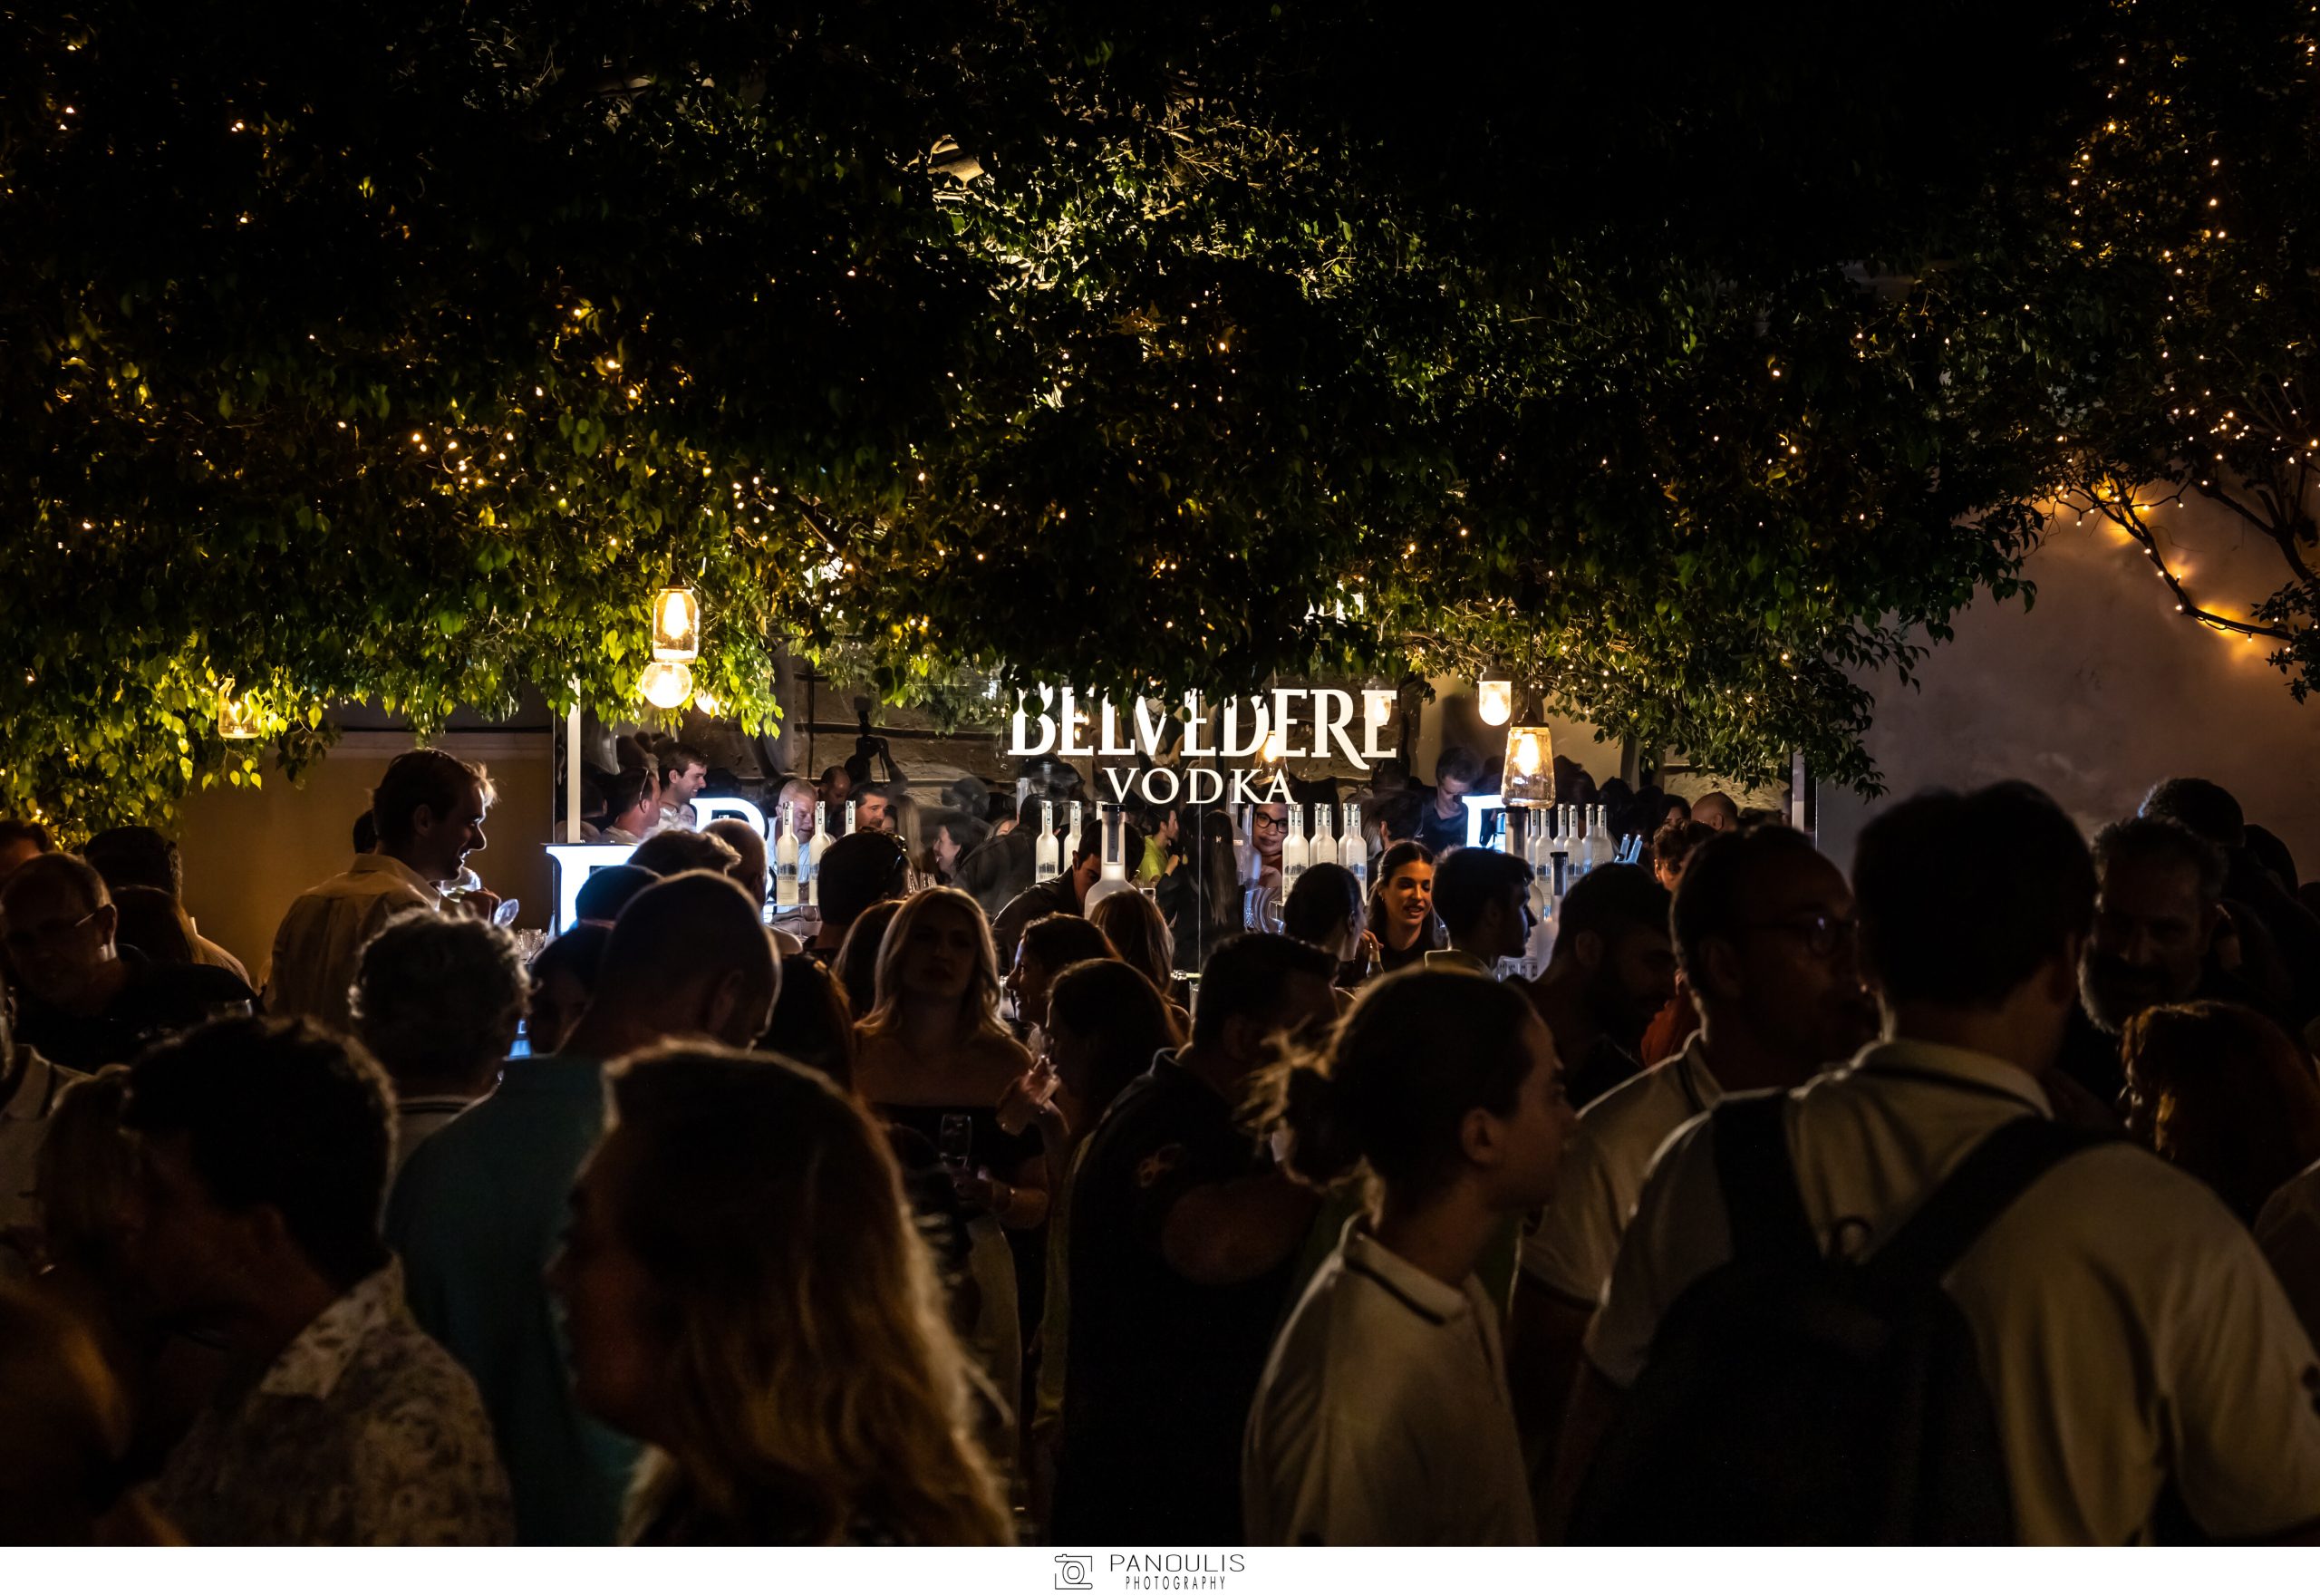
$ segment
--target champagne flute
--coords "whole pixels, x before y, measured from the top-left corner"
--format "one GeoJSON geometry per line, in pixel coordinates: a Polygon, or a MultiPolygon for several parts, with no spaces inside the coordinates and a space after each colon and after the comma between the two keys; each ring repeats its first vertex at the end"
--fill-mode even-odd
{"type": "Polygon", "coordinates": [[[973,1125],[972,1114],[961,1112],[944,1113],[940,1119],[937,1150],[942,1166],[954,1175],[964,1174],[971,1166],[973,1125]]]}

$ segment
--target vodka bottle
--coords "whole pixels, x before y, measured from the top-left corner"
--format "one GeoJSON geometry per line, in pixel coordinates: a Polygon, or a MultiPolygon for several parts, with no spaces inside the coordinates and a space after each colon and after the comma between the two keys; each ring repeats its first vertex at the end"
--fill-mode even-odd
{"type": "Polygon", "coordinates": [[[1312,828],[1308,839],[1308,865],[1340,862],[1340,849],[1332,833],[1334,813],[1331,806],[1323,803],[1313,810],[1311,819],[1312,828]]]}
{"type": "Polygon", "coordinates": [[[1288,829],[1282,844],[1281,857],[1281,888],[1284,898],[1306,870],[1310,857],[1310,849],[1304,832],[1304,805],[1290,805],[1288,819],[1288,829]]]}
{"type": "Polygon", "coordinates": [[[1358,886],[1366,899],[1368,859],[1367,842],[1361,828],[1359,804],[1350,803],[1345,806],[1343,822],[1339,839],[1339,862],[1354,875],[1358,886]]]}
{"type": "Polygon", "coordinates": [[[1560,904],[1548,897],[1543,911],[1536,914],[1528,945],[1526,961],[1532,971],[1533,979],[1544,973],[1551,961],[1559,927],[1560,904]]]}
{"type": "Polygon", "coordinates": [[[849,799],[845,803],[843,835],[851,835],[855,833],[857,800],[849,799]]]}
{"type": "Polygon", "coordinates": [[[1039,829],[1034,844],[1034,883],[1044,883],[1053,879],[1060,873],[1060,847],[1052,827],[1052,803],[1042,799],[1039,805],[1039,829]]]}
{"type": "Polygon", "coordinates": [[[1532,980],[1543,973],[1552,953],[1553,928],[1558,908],[1554,889],[1554,866],[1552,852],[1552,839],[1547,831],[1550,817],[1545,810],[1533,810],[1529,812],[1532,824],[1531,837],[1532,876],[1530,902],[1533,921],[1526,958],[1532,980]]]}
{"type": "Polygon", "coordinates": [[[1572,812],[1569,806],[1561,806],[1554,812],[1555,830],[1551,845],[1552,872],[1552,893],[1559,906],[1561,897],[1568,892],[1572,877],[1572,812]]]}
{"type": "Polygon", "coordinates": [[[816,830],[807,849],[801,872],[806,903],[818,906],[818,885],[821,862],[832,843],[828,803],[817,802],[816,808],[816,830]]]}
{"type": "Polygon", "coordinates": [[[1134,890],[1126,877],[1125,853],[1125,815],[1117,805],[1098,804],[1098,821],[1102,836],[1099,878],[1088,887],[1083,904],[1083,911],[1091,910],[1099,901],[1116,893],[1134,890]]]}
{"type": "Polygon", "coordinates": [[[1058,869],[1065,868],[1076,862],[1079,839],[1082,834],[1084,808],[1081,800],[1072,800],[1068,806],[1068,826],[1058,843],[1058,869]]]}
{"type": "Polygon", "coordinates": [[[799,893],[799,856],[798,842],[787,807],[777,806],[774,821],[777,837],[774,848],[776,905],[778,910],[788,911],[798,908],[799,893]]]}

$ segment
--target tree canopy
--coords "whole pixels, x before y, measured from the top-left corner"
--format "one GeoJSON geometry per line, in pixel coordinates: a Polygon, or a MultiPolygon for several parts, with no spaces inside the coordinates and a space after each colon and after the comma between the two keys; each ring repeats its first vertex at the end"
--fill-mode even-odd
{"type": "Polygon", "coordinates": [[[0,808],[105,820],[160,811],[191,780],[258,779],[257,746],[218,738],[217,699],[229,679],[293,767],[316,751],[326,703],[374,697],[429,725],[457,705],[505,706],[523,685],[633,715],[653,589],[691,585],[708,612],[701,691],[747,724],[771,715],[774,650],[859,668],[895,699],[980,681],[1225,692],[1279,673],[1505,670],[1571,711],[1735,776],[1770,774],[1798,747],[1824,772],[1868,788],[1866,672],[1909,665],[1977,593],[2014,595],[2046,493],[2089,456],[2088,415],[2149,414],[2119,387],[2153,283],[2091,267],[2067,244],[2068,172],[2114,84],[2078,70],[2134,19],[2100,6],[2057,18],[1957,0],[1909,29],[1837,11],[1773,37],[1742,16],[1671,30],[1643,14],[1546,15],[1489,28],[1376,3],[1085,7],[1004,0],[801,7],[472,0],[208,8],[94,0],[24,28],[0,68],[0,505],[5,505],[0,808]],[[1960,80],[1987,98],[1973,118],[1948,102],[1960,80]]]}
{"type": "Polygon", "coordinates": [[[2273,643],[2272,659],[2300,701],[2314,686],[2320,663],[2320,525],[2314,517],[2320,476],[2320,202],[2310,178],[2320,160],[2320,24],[2309,5],[2155,8],[2093,69],[2106,102],[2046,196],[2061,254],[2076,260],[2092,293],[2119,312],[2110,363],[2083,411],[2072,416],[2065,500],[2133,536],[2190,621],[2273,643]],[[2160,530],[2168,507],[2189,500],[2220,506],[2279,556],[2279,586],[2252,596],[2193,590],[2175,566],[2160,530]]]}

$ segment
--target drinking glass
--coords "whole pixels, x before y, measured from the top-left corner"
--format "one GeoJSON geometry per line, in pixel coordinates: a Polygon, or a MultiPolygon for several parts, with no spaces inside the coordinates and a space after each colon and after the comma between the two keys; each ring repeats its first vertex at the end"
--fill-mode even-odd
{"type": "Polygon", "coordinates": [[[970,1167],[972,1145],[973,1117],[967,1113],[946,1113],[941,1117],[938,1142],[938,1155],[944,1168],[953,1174],[962,1174],[970,1167]]]}

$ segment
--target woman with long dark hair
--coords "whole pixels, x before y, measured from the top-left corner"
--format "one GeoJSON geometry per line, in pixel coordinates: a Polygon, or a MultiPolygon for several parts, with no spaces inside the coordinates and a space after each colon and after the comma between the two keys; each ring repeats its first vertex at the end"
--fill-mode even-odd
{"type": "Polygon", "coordinates": [[[2150,1008],[2128,1020],[2122,1040],[2128,1132],[2159,1156],[2207,1183],[2244,1222],[2251,1224],[2276,1190],[2320,1158],[2320,1080],[2306,1050],[2275,1022],[2253,1010],[2229,1003],[2201,1001],[2150,1008]]]}
{"type": "Polygon", "coordinates": [[[1047,1034],[1055,1088],[1038,1114],[1054,1199],[1049,1229],[1044,1301],[1039,1324],[1040,1359],[1032,1427],[1031,1472],[1036,1502],[1043,1506],[1050,1487],[1053,1448],[1061,1421],[1068,1314],[1069,1196],[1080,1150],[1112,1103],[1163,1052],[1181,1044],[1172,1011],[1139,973],[1116,958],[1071,963],[1055,978],[1049,991],[1047,1034]]]}
{"type": "Polygon", "coordinates": [[[1383,973],[1422,962],[1426,953],[1447,945],[1447,936],[1433,912],[1432,895],[1436,860],[1431,850],[1413,839],[1388,846],[1378,863],[1370,900],[1369,928],[1378,943],[1378,962],[1383,973]]]}

